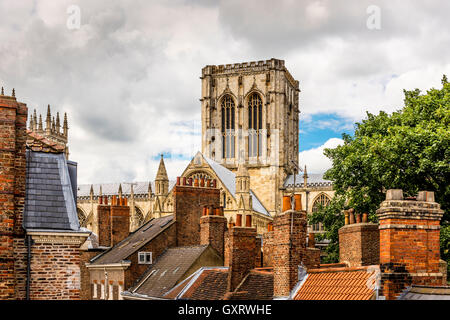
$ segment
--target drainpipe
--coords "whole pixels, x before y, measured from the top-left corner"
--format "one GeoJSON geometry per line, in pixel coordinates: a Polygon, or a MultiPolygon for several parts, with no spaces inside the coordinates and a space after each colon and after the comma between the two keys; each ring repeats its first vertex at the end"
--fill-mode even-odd
{"type": "Polygon", "coordinates": [[[31,256],[32,258],[31,251],[32,239],[30,235],[26,235],[26,239],[25,240],[27,247],[27,269],[26,288],[26,300],[30,300],[30,293],[31,273],[31,256]]]}

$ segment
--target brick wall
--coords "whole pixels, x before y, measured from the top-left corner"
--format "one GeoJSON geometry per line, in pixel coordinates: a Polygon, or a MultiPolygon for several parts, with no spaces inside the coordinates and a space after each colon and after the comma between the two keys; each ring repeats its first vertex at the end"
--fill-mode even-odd
{"type": "Polygon", "coordinates": [[[89,249],[80,251],[80,300],[88,300],[92,299],[91,292],[92,288],[91,287],[90,274],[88,269],[85,264],[91,259],[102,252],[104,250],[94,249],[89,249]]]}
{"type": "Polygon", "coordinates": [[[130,208],[129,206],[114,204],[108,205],[100,204],[97,206],[98,228],[99,232],[98,236],[99,246],[111,247],[118,243],[127,237],[129,233],[130,219],[130,208]]]}
{"type": "Polygon", "coordinates": [[[227,290],[229,292],[234,291],[249,271],[255,267],[256,236],[256,228],[238,227],[233,227],[229,232],[229,270],[227,290]]]}
{"type": "Polygon", "coordinates": [[[99,205],[97,206],[98,228],[98,240],[99,246],[103,246],[107,247],[111,246],[111,211],[111,206],[107,205],[99,205]]]}
{"type": "Polygon", "coordinates": [[[21,263],[15,263],[15,261],[23,261],[23,251],[16,249],[16,245],[23,244],[24,238],[24,231],[22,227],[24,201],[25,193],[25,177],[26,159],[25,154],[27,109],[26,104],[17,102],[15,97],[9,97],[1,95],[0,98],[0,299],[14,299],[24,296],[25,286],[23,280],[23,275],[21,263]],[[19,272],[15,274],[15,267],[17,267],[19,272]]]}
{"type": "Polygon", "coordinates": [[[220,206],[220,190],[215,188],[184,186],[176,185],[173,190],[175,219],[177,222],[177,246],[197,245],[200,244],[200,218],[202,214],[203,207],[207,206],[218,207],[220,206]]]}
{"type": "Polygon", "coordinates": [[[404,200],[402,190],[388,190],[385,198],[377,212],[379,218],[380,240],[380,262],[383,273],[382,277],[383,293],[387,299],[395,299],[403,288],[409,284],[434,285],[441,285],[443,276],[439,268],[440,254],[439,250],[440,220],[443,214],[439,204],[434,201],[434,192],[420,192],[416,200],[404,200]]]}
{"type": "Polygon", "coordinates": [[[304,263],[305,267],[310,269],[319,268],[320,266],[320,250],[319,248],[315,248],[307,247],[306,250],[306,255],[304,263]]]}
{"type": "Polygon", "coordinates": [[[201,227],[200,236],[200,244],[209,244],[218,252],[220,256],[224,257],[224,236],[226,228],[227,220],[225,217],[216,215],[207,215],[201,217],[200,222],[201,227]]]}
{"type": "Polygon", "coordinates": [[[111,208],[111,246],[115,246],[118,243],[124,239],[129,235],[130,225],[130,207],[122,205],[112,205],[111,208]]]}
{"type": "Polygon", "coordinates": [[[306,212],[302,211],[297,211],[289,210],[279,215],[275,216],[273,224],[274,229],[273,244],[273,252],[274,288],[274,296],[288,296],[298,280],[298,266],[306,260],[306,229],[307,227],[306,212]],[[292,232],[291,230],[292,223],[292,232]]]}
{"type": "Polygon", "coordinates": [[[348,262],[349,267],[355,267],[373,265],[379,265],[379,248],[380,244],[378,224],[370,223],[356,223],[346,225],[339,229],[339,248],[340,262],[348,262]]]}
{"type": "Polygon", "coordinates": [[[75,300],[80,299],[80,257],[79,244],[54,243],[37,243],[33,244],[31,252],[32,256],[31,265],[30,298],[33,300],[49,300],[54,299],[75,300]]]}

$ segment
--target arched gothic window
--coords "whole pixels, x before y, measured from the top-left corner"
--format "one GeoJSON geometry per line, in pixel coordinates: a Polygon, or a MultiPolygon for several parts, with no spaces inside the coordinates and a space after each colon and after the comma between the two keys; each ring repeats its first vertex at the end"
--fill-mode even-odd
{"type": "Polygon", "coordinates": [[[144,216],[142,212],[139,208],[135,206],[135,212],[136,220],[139,228],[144,222],[144,216]]]}
{"type": "MultiPolygon", "coordinates": [[[[321,206],[324,207],[328,206],[331,200],[330,199],[326,194],[323,193],[319,195],[314,201],[312,209],[312,212],[317,212],[321,206]]],[[[322,223],[317,223],[312,225],[312,230],[315,231],[323,231],[323,227],[322,223]]]]}
{"type": "Polygon", "coordinates": [[[252,157],[262,156],[262,132],[261,134],[262,126],[262,102],[261,98],[258,93],[254,93],[249,97],[248,106],[248,118],[249,122],[248,131],[248,140],[249,156],[252,157]]]}
{"type": "Polygon", "coordinates": [[[222,150],[223,158],[235,158],[235,137],[234,133],[235,127],[235,105],[233,100],[231,96],[227,95],[222,99],[221,105],[221,109],[222,129],[221,127],[222,135],[222,150]]]}
{"type": "Polygon", "coordinates": [[[87,223],[86,218],[87,218],[84,213],[80,208],[77,208],[77,213],[79,221],[79,223],[81,227],[86,227],[86,221],[87,223]]]}

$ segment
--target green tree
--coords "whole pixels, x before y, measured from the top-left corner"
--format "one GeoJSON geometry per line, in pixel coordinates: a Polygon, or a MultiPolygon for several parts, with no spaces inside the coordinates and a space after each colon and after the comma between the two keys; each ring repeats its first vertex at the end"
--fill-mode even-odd
{"type": "Polygon", "coordinates": [[[405,196],[415,196],[419,190],[435,191],[436,200],[445,212],[442,222],[441,239],[441,253],[443,258],[450,262],[450,230],[449,226],[450,188],[448,183],[450,175],[450,85],[445,75],[442,80],[442,89],[431,89],[425,94],[421,94],[420,90],[404,91],[404,108],[389,115],[383,111],[376,115],[367,112],[367,117],[360,123],[356,123],[354,136],[343,134],[344,144],[332,149],[325,149],[324,154],[332,160],[332,166],[323,177],[333,181],[335,195],[328,207],[321,208],[310,217],[311,223],[323,222],[325,232],[321,237],[332,241],[327,248],[328,257],[326,262],[335,262],[339,259],[338,246],[338,229],[344,224],[343,209],[353,208],[360,213],[367,212],[371,221],[377,222],[376,210],[385,198],[386,189],[403,189],[405,196]]]}

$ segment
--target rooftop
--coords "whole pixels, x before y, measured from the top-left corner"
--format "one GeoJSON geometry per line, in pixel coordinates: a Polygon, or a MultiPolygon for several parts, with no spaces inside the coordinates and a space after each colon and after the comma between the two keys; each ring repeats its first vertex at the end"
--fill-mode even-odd
{"type": "Polygon", "coordinates": [[[293,300],[371,300],[376,298],[376,279],[380,272],[379,266],[375,265],[371,266],[350,268],[336,268],[314,269],[308,270],[306,277],[302,279],[294,291],[293,296],[293,300]]]}
{"type": "Polygon", "coordinates": [[[119,263],[124,260],[125,260],[132,254],[137,251],[163,231],[170,227],[175,222],[172,214],[160,218],[152,219],[133,232],[126,238],[113,247],[101,254],[93,258],[90,262],[94,265],[97,265],[119,263]]]}
{"type": "Polygon", "coordinates": [[[399,300],[450,300],[450,286],[444,286],[440,287],[434,286],[424,286],[414,285],[409,287],[400,295],[399,300]]]}
{"type": "Polygon", "coordinates": [[[33,229],[46,230],[58,230],[79,231],[80,227],[76,211],[76,206],[66,159],[64,153],[36,152],[28,149],[26,153],[27,162],[26,179],[26,192],[23,224],[25,229],[29,230],[33,229]]]}

